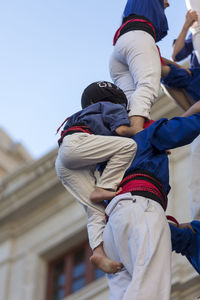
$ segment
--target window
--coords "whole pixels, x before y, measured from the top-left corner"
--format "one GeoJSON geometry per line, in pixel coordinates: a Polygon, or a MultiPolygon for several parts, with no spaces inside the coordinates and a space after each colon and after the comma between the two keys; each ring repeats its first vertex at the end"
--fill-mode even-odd
{"type": "Polygon", "coordinates": [[[49,263],[48,271],[47,300],[60,300],[84,287],[86,285],[96,279],[105,276],[103,272],[92,265],[89,259],[92,253],[90,248],[88,242],[85,243],[67,253],[61,257],[49,263]]]}

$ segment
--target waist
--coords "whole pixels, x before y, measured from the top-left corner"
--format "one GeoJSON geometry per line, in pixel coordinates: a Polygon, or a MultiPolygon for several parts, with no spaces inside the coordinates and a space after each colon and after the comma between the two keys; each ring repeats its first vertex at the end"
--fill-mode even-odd
{"type": "Polygon", "coordinates": [[[62,131],[61,134],[61,136],[59,140],[58,141],[58,145],[60,146],[62,142],[64,137],[71,134],[79,132],[91,134],[93,134],[92,130],[87,126],[81,125],[76,125],[78,126],[73,126],[67,129],[62,131]]]}
{"type": "Polygon", "coordinates": [[[121,192],[118,195],[130,192],[133,195],[144,196],[142,197],[148,198],[154,200],[160,204],[163,208],[166,211],[168,199],[163,186],[159,179],[154,176],[151,172],[144,170],[137,170],[135,171],[131,171],[124,177],[119,186],[119,188],[122,188],[121,192]]]}
{"type": "Polygon", "coordinates": [[[152,36],[156,41],[156,32],[154,27],[150,21],[143,19],[139,18],[133,18],[128,20],[119,27],[114,36],[113,41],[113,45],[115,45],[119,37],[123,34],[129,31],[134,30],[142,30],[147,32],[152,35],[152,36]]]}

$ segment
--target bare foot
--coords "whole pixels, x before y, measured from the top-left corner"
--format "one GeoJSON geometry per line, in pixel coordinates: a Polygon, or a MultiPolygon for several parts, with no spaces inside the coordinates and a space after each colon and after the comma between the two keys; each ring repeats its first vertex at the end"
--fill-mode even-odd
{"type": "Polygon", "coordinates": [[[110,200],[116,196],[119,191],[110,191],[102,188],[96,187],[94,191],[92,192],[90,196],[90,200],[95,203],[100,202],[106,200],[110,200]]]}
{"type": "Polygon", "coordinates": [[[115,273],[120,271],[123,267],[124,266],[120,263],[112,260],[105,256],[99,255],[92,255],[90,258],[90,260],[95,266],[101,270],[106,273],[115,273]]]}

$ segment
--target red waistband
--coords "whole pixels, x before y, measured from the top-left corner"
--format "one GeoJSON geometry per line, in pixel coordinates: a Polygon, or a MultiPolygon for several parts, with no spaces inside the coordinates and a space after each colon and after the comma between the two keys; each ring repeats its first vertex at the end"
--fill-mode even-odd
{"type": "Polygon", "coordinates": [[[160,181],[150,174],[146,174],[142,171],[140,172],[134,172],[134,174],[131,174],[125,177],[122,181],[119,186],[123,189],[122,190],[119,194],[130,192],[134,195],[138,195],[146,197],[156,201],[160,203],[164,210],[166,210],[167,206],[167,202],[168,202],[166,194],[162,185],[160,181]]]}
{"type": "Polygon", "coordinates": [[[113,41],[113,45],[115,45],[118,38],[119,38],[121,31],[124,27],[125,26],[129,23],[132,22],[142,22],[148,24],[150,26],[154,33],[154,38],[156,41],[156,33],[155,29],[152,24],[148,21],[143,19],[131,19],[127,21],[119,27],[114,36],[113,41]]]}
{"type": "Polygon", "coordinates": [[[74,126],[67,129],[68,130],[64,130],[61,132],[61,136],[59,140],[58,141],[59,146],[62,142],[63,138],[67,135],[72,134],[77,132],[81,132],[91,134],[93,134],[89,127],[87,126],[74,126]]]}

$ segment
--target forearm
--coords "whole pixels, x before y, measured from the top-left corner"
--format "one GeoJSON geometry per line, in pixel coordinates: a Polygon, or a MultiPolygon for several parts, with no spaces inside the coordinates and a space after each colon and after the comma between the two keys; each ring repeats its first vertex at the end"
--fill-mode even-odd
{"type": "Polygon", "coordinates": [[[185,17],[185,21],[181,31],[173,46],[172,59],[175,60],[176,55],[182,50],[185,44],[186,35],[187,35],[189,29],[193,24],[194,22],[198,20],[198,16],[196,11],[192,10],[194,11],[189,10],[186,15],[185,17]]]}
{"type": "Polygon", "coordinates": [[[180,33],[173,46],[172,55],[172,59],[175,60],[176,55],[181,51],[184,46],[185,41],[187,33],[189,29],[190,28],[184,25],[180,33]]]}
{"type": "Polygon", "coordinates": [[[169,65],[167,64],[172,64],[176,66],[178,68],[183,68],[182,65],[178,64],[175,62],[166,58],[162,57],[162,59],[164,63],[164,64],[169,65]]]}
{"type": "Polygon", "coordinates": [[[166,77],[170,71],[170,67],[169,65],[171,64],[175,66],[177,68],[186,70],[191,76],[192,74],[189,68],[186,68],[181,65],[176,63],[176,62],[170,60],[163,57],[162,58],[162,59],[165,65],[163,67],[162,65],[161,71],[161,75],[162,77],[166,77]]]}
{"type": "Polygon", "coordinates": [[[199,113],[200,115],[200,101],[197,102],[190,107],[182,116],[183,117],[187,117],[192,115],[193,114],[199,113]]]}
{"type": "Polygon", "coordinates": [[[162,122],[158,128],[157,129],[154,136],[153,136],[151,140],[151,144],[160,151],[163,151],[169,149],[173,149],[179,147],[184,146],[192,142],[200,133],[200,114],[194,114],[188,117],[176,117],[169,120],[162,119],[159,121],[155,122],[152,126],[158,122],[162,122]]]}
{"type": "Polygon", "coordinates": [[[120,126],[115,130],[118,135],[125,137],[132,137],[135,133],[135,131],[133,127],[125,126],[127,125],[123,125],[121,126],[120,126]]]}

